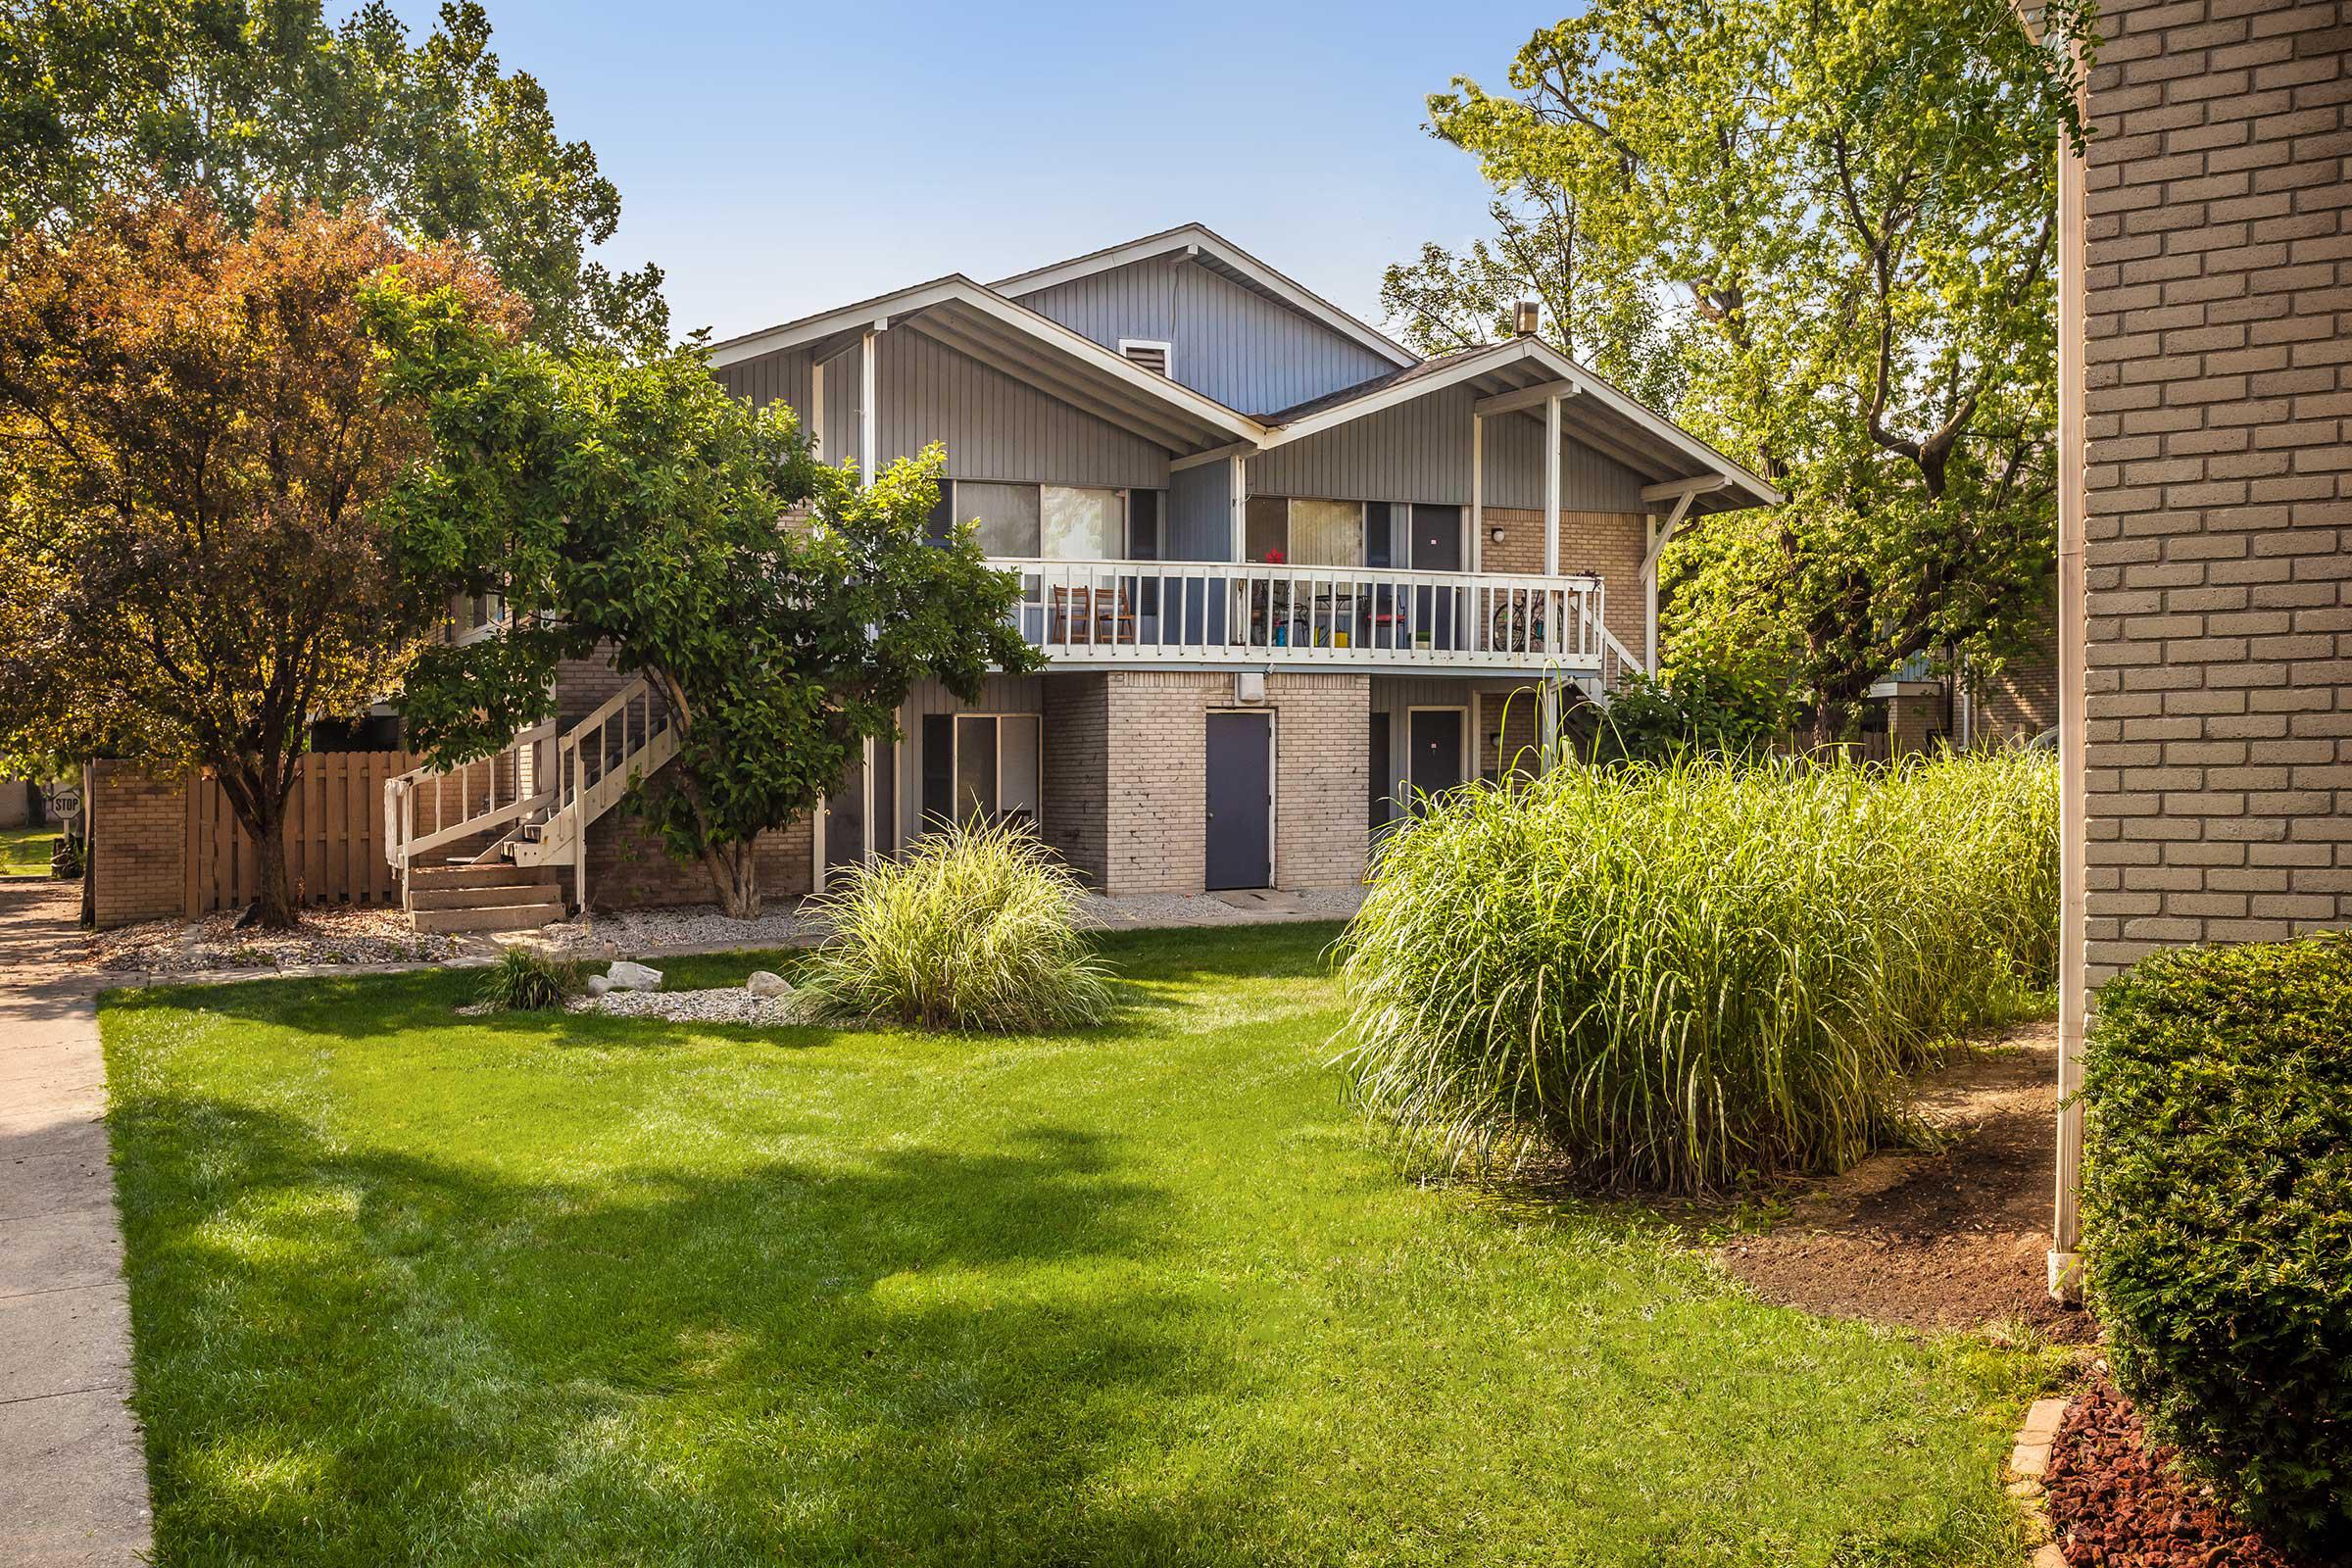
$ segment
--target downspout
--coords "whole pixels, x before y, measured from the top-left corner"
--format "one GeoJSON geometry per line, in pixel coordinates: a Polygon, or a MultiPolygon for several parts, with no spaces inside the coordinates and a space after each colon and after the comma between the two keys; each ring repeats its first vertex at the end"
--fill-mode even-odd
{"type": "MultiPolygon", "coordinates": [[[[2053,1241],[2048,1259],[2048,1289],[2054,1298],[2072,1302],[2081,1298],[2079,1189],[2082,1147],[2082,1063],[2088,1008],[2086,958],[2086,593],[2084,548],[2086,525],[2086,161],[2082,147],[2062,136],[2058,176],[2058,591],[2060,876],[2058,1125],[2053,1241]]],[[[2087,120],[2087,106],[2078,93],[2078,110],[2087,120]]]]}

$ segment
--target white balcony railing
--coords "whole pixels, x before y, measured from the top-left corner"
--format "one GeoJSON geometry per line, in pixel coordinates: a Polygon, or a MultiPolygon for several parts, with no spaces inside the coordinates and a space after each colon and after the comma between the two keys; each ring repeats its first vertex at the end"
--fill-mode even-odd
{"type": "Polygon", "coordinates": [[[1019,629],[1055,663],[1161,663],[1433,666],[1599,671],[1604,661],[1602,582],[1594,574],[1544,576],[1260,564],[1082,561],[996,558],[991,564],[1021,574],[1019,629]]]}

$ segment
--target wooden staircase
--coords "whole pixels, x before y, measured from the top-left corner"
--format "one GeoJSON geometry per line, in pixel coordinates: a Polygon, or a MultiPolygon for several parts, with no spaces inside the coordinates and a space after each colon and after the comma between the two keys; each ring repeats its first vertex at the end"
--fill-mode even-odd
{"type": "Polygon", "coordinates": [[[643,679],[632,681],[585,719],[558,737],[552,725],[535,726],[494,757],[453,769],[419,768],[386,783],[386,858],[403,879],[404,902],[417,932],[494,932],[533,928],[563,917],[566,910],[559,871],[571,866],[575,904],[585,891],[587,827],[623,800],[632,784],[675,757],[681,736],[668,710],[643,679]],[[425,853],[496,834],[494,842],[470,858],[428,865],[425,853]]]}
{"type": "Polygon", "coordinates": [[[414,928],[420,933],[451,934],[512,931],[535,928],[563,918],[565,912],[559,877],[553,866],[520,867],[502,858],[435,865],[412,865],[409,870],[407,903],[414,928]]]}

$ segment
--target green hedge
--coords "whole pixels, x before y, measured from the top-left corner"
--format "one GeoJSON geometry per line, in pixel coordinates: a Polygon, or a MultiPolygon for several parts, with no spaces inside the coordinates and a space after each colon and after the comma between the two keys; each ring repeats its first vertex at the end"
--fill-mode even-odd
{"type": "Polygon", "coordinates": [[[2094,1306],[2111,1334],[2113,1366],[2152,1428],[2239,1498],[2247,1514],[2280,1540],[2334,1555],[2352,1547],[2352,932],[2296,942],[2154,955],[2103,989],[2085,1074],[2084,1241],[2094,1306]]]}

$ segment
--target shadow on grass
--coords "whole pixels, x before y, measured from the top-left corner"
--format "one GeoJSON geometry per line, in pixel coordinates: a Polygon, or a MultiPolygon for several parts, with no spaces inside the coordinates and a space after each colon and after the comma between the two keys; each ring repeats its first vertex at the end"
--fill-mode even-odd
{"type": "Polygon", "coordinates": [[[1143,1498],[1086,1496],[1099,1464],[1136,1458],[1118,1416],[1152,1392],[1214,1396],[1223,1375],[1188,1303],[1138,1268],[1166,1220],[1167,1195],[1126,1177],[1105,1135],[1040,1122],[983,1153],[909,1146],[822,1168],[781,1158],[715,1170],[675,1163],[601,1169],[592,1179],[521,1180],[472,1163],[321,1138],[304,1123],[252,1105],[174,1094],[130,1097],[113,1117],[129,1235],[139,1413],[148,1430],[161,1552],[272,1561],[516,1560],[548,1552],[578,1560],[1033,1560],[1161,1551],[1200,1530],[1197,1494],[1177,1516],[1143,1498]]]}

